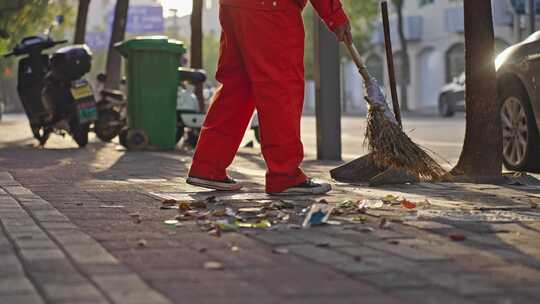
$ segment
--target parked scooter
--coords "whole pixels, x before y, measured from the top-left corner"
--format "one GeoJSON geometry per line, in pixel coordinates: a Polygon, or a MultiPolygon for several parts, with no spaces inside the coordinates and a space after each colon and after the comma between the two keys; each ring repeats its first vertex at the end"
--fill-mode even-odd
{"type": "Polygon", "coordinates": [[[94,96],[89,82],[83,76],[90,71],[92,55],[87,45],[75,45],[62,48],[58,50],[50,56],[41,52],[67,42],[66,40],[54,41],[49,37],[31,36],[22,39],[6,57],[13,56],[24,56],[19,62],[18,82],[17,89],[24,108],[29,120],[31,129],[35,138],[39,141],[40,145],[44,145],[52,132],[62,135],[69,133],[81,148],[87,145],[90,126],[97,118],[97,111],[94,96]]]}
{"type": "MultiPolygon", "coordinates": [[[[94,130],[98,138],[103,141],[108,142],[112,141],[122,130],[126,126],[127,120],[127,103],[123,90],[105,89],[106,75],[101,72],[97,77],[97,82],[99,87],[97,91],[100,97],[97,102],[98,118],[94,125],[94,130]]],[[[122,80],[122,84],[124,84],[126,80],[122,80]]]]}
{"type": "MultiPolygon", "coordinates": [[[[197,70],[181,67],[179,70],[179,74],[180,84],[177,95],[177,142],[185,135],[183,134],[187,132],[186,142],[192,146],[196,145],[200,131],[202,128],[206,113],[201,108],[200,110],[198,100],[194,92],[194,86],[204,83],[207,78],[204,70],[197,70]]],[[[258,117],[254,114],[250,127],[254,131],[256,140],[260,142],[258,117]]]]}

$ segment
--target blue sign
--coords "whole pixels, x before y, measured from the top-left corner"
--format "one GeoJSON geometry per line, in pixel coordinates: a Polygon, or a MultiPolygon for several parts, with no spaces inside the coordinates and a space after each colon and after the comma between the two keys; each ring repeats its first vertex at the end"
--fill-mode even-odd
{"type": "Polygon", "coordinates": [[[108,48],[110,41],[110,33],[108,32],[89,32],[87,33],[86,34],[85,41],[86,43],[91,49],[93,52],[104,50],[108,48]]]}
{"type": "MultiPolygon", "coordinates": [[[[128,18],[126,28],[126,33],[134,34],[155,33],[163,33],[165,29],[164,23],[163,12],[163,8],[160,6],[130,6],[128,12],[128,18]]],[[[109,25],[112,25],[114,17],[114,8],[108,15],[107,20],[109,25]]]]}

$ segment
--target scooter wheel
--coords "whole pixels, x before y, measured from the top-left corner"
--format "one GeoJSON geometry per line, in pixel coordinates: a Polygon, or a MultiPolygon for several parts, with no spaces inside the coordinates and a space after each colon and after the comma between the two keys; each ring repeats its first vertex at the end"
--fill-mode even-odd
{"type": "Polygon", "coordinates": [[[119,140],[119,143],[126,148],[127,148],[127,137],[129,129],[125,128],[121,130],[118,136],[119,140]]]}
{"type": "Polygon", "coordinates": [[[141,130],[129,130],[127,136],[127,146],[129,149],[138,150],[144,149],[149,143],[149,139],[145,132],[141,130]]]}
{"type": "Polygon", "coordinates": [[[187,138],[186,140],[189,145],[193,147],[196,147],[198,140],[200,132],[200,130],[198,129],[190,129],[187,134],[187,138]]]}
{"type": "Polygon", "coordinates": [[[80,148],[81,148],[85,147],[88,143],[89,127],[89,125],[82,125],[77,128],[73,129],[73,135],[72,133],[73,138],[76,142],[80,148]]]}
{"type": "Polygon", "coordinates": [[[253,130],[255,138],[259,144],[261,143],[260,134],[260,127],[257,127],[253,128],[253,130]]]}
{"type": "Polygon", "coordinates": [[[117,136],[120,132],[123,126],[120,122],[120,114],[115,111],[106,109],[108,110],[99,111],[98,115],[98,119],[95,123],[95,131],[96,135],[100,140],[105,142],[109,142],[117,136]]]}

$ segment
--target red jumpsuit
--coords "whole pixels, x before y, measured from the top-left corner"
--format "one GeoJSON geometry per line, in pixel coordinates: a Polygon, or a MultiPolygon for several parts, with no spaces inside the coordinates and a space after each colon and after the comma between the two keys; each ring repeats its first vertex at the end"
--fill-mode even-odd
{"type": "MultiPolygon", "coordinates": [[[[303,159],[303,147],[300,137],[300,123],[304,98],[304,28],[301,12],[308,0],[220,0],[220,22],[223,29],[220,46],[220,55],[216,77],[221,84],[215,95],[201,132],[190,171],[189,176],[212,180],[223,180],[227,178],[226,169],[232,162],[255,109],[259,117],[262,152],[267,165],[266,182],[266,192],[275,193],[304,182],[307,178],[299,167],[303,159]]],[[[310,0],[315,9],[328,26],[332,29],[346,23],[347,19],[339,0],[310,0]]]]}

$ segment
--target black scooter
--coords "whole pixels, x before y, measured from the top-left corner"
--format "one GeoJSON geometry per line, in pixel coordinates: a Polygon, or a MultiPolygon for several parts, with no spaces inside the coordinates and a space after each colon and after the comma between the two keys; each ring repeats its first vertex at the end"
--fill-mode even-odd
{"type": "Polygon", "coordinates": [[[86,146],[88,142],[88,135],[91,124],[97,120],[97,111],[95,99],[89,82],[83,76],[90,71],[92,55],[87,45],[75,45],[62,48],[58,50],[50,56],[41,52],[67,42],[66,40],[60,41],[54,41],[49,37],[32,36],[23,38],[21,42],[14,47],[13,51],[5,56],[25,56],[19,61],[18,80],[17,89],[22,103],[29,120],[31,129],[35,138],[39,141],[40,145],[45,145],[51,133],[56,133],[61,135],[70,134],[80,147],[86,146]]]}

